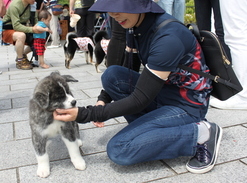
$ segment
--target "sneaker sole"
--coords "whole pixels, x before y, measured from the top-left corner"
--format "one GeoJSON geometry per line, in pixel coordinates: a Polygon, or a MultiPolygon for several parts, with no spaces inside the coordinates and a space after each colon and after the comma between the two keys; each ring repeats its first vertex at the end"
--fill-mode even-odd
{"type": "Polygon", "coordinates": [[[27,68],[23,68],[16,66],[17,69],[24,70],[32,70],[33,68],[34,67],[27,68]]]}
{"type": "Polygon", "coordinates": [[[202,174],[208,172],[213,169],[214,166],[216,162],[218,156],[219,146],[220,148],[220,143],[222,138],[223,130],[220,126],[216,125],[218,126],[218,130],[217,128],[219,135],[218,142],[216,144],[216,151],[215,151],[213,159],[212,164],[205,168],[198,169],[194,169],[190,168],[186,163],[186,166],[187,170],[193,173],[198,174],[202,174]]]}

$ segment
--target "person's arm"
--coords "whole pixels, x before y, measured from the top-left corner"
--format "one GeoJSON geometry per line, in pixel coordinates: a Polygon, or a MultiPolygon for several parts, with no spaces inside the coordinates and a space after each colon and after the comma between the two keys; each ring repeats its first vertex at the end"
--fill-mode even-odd
{"type": "Polygon", "coordinates": [[[42,27],[40,26],[37,25],[33,26],[37,28],[35,29],[40,32],[48,32],[52,33],[51,30],[47,27],[42,27]]]}
{"type": "MultiPolygon", "coordinates": [[[[34,33],[34,31],[32,27],[29,27],[22,24],[23,23],[25,22],[20,22],[20,13],[19,15],[20,10],[18,8],[20,7],[16,6],[10,6],[9,5],[8,10],[10,13],[11,24],[12,24],[14,30],[21,32],[28,33],[34,33]]],[[[30,7],[29,9],[28,7],[26,11],[30,11],[30,7]]],[[[21,11],[22,12],[24,9],[21,11]]]]}
{"type": "Polygon", "coordinates": [[[74,10],[75,2],[77,0],[70,0],[69,3],[69,14],[74,14],[74,10]]]}
{"type": "Polygon", "coordinates": [[[170,72],[155,71],[144,68],[144,69],[136,85],[135,89],[130,96],[115,102],[109,103],[103,106],[102,105],[96,106],[91,106],[68,109],[59,109],[54,112],[54,119],[64,121],[76,121],[79,123],[84,123],[92,121],[97,121],[102,122],[114,117],[117,117],[137,113],[141,111],[147,107],[154,99],[158,94],[163,86],[165,81],[164,80],[169,76],[170,72]]]}
{"type": "Polygon", "coordinates": [[[42,2],[40,6],[40,9],[37,10],[38,14],[42,9],[43,11],[44,6],[44,2],[42,2]]]}
{"type": "Polygon", "coordinates": [[[0,17],[4,16],[6,13],[6,8],[4,2],[3,4],[3,0],[0,0],[0,17]]]}

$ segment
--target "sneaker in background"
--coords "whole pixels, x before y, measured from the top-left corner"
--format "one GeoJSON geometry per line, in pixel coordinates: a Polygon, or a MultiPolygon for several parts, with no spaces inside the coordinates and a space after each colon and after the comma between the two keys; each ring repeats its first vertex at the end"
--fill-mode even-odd
{"type": "Polygon", "coordinates": [[[31,63],[33,67],[39,67],[39,63],[38,60],[36,60],[31,63]]]}
{"type": "Polygon", "coordinates": [[[208,123],[212,126],[209,128],[210,132],[210,136],[208,141],[207,141],[203,144],[199,144],[196,146],[197,150],[195,156],[190,159],[186,165],[187,170],[193,173],[205,173],[211,170],[214,166],[216,162],[219,149],[220,143],[222,136],[223,131],[221,127],[220,127],[214,123],[208,123]]]}
{"type": "Polygon", "coordinates": [[[52,48],[57,48],[61,47],[61,44],[57,45],[51,45],[46,47],[49,48],[51,49],[52,48]]]}

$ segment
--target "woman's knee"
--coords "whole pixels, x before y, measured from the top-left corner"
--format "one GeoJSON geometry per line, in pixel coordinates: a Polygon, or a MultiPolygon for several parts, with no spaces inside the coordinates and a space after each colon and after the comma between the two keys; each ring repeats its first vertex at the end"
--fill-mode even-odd
{"type": "Polygon", "coordinates": [[[116,140],[112,139],[111,139],[107,145],[107,154],[110,160],[119,165],[130,165],[134,164],[129,158],[127,155],[129,153],[125,153],[125,151],[123,147],[124,146],[118,145],[117,146],[116,140]]]}
{"type": "Polygon", "coordinates": [[[118,78],[120,75],[122,69],[126,69],[124,67],[116,65],[111,65],[113,66],[108,67],[104,72],[101,77],[101,81],[102,81],[103,88],[108,88],[109,84],[111,85],[111,84],[115,83],[118,79],[118,78]]]}

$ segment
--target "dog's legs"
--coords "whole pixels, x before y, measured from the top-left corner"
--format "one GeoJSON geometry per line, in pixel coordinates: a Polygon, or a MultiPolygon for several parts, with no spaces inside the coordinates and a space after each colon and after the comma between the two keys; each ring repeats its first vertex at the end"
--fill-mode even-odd
{"type": "Polygon", "coordinates": [[[98,67],[100,65],[96,63],[95,65],[96,71],[97,73],[101,73],[101,69],[100,71],[98,67]]]}
{"type": "Polygon", "coordinates": [[[37,175],[40,177],[45,178],[49,176],[50,174],[49,156],[48,155],[46,152],[43,156],[42,154],[41,156],[36,154],[36,156],[38,164],[37,175]]]}
{"type": "Polygon", "coordinates": [[[87,64],[89,64],[88,57],[88,51],[85,51],[85,59],[87,64]]]}
{"type": "Polygon", "coordinates": [[[88,46],[89,54],[88,52],[89,56],[91,65],[92,64],[94,64],[93,59],[94,48],[93,48],[91,44],[89,44],[88,46]]]}
{"type": "Polygon", "coordinates": [[[36,130],[35,136],[33,133],[32,137],[33,145],[36,153],[36,157],[38,164],[37,174],[38,176],[43,178],[48,177],[50,173],[50,169],[49,158],[47,151],[47,147],[49,143],[48,144],[47,138],[40,136],[36,130]]]}
{"type": "Polygon", "coordinates": [[[71,161],[76,169],[81,170],[87,169],[86,168],[86,164],[80,153],[79,149],[79,145],[81,144],[78,144],[77,139],[74,141],[70,141],[64,137],[62,135],[62,139],[66,145],[69,152],[69,153],[71,159],[71,161]]]}

